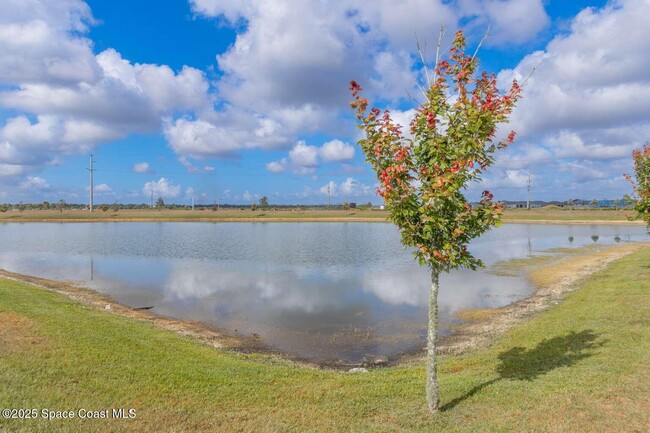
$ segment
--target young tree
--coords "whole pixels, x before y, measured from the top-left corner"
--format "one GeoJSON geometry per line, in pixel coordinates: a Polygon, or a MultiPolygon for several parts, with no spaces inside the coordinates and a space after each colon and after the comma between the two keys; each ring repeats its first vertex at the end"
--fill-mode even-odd
{"type": "Polygon", "coordinates": [[[268,206],[268,200],[267,196],[262,196],[259,201],[259,207],[262,209],[266,209],[268,206]]]}
{"type": "MultiPolygon", "coordinates": [[[[633,206],[634,202],[634,201],[630,195],[629,194],[625,194],[623,197],[624,206],[629,207],[633,206]]],[[[626,176],[630,181],[631,179],[628,174],[626,176]]]]}
{"type": "Polygon", "coordinates": [[[635,184],[630,175],[626,175],[626,178],[632,182],[636,198],[634,202],[634,207],[638,214],[646,223],[650,230],[650,142],[646,142],[642,148],[633,150],[634,172],[636,182],[635,184]]]}
{"type": "Polygon", "coordinates": [[[155,206],[158,210],[162,210],[165,206],[165,205],[164,201],[162,197],[158,197],[157,201],[156,202],[155,206]]]}
{"type": "Polygon", "coordinates": [[[479,202],[473,207],[463,193],[471,182],[479,181],[483,172],[494,162],[493,153],[513,142],[515,135],[514,130],[503,140],[495,140],[497,125],[506,122],[520,94],[520,87],[515,80],[508,91],[502,93],[497,89],[495,74],[477,73],[478,59],[465,53],[465,37],[460,30],[455,35],[448,60],[436,60],[432,79],[427,79],[427,88],[422,90],[427,100],[420,105],[410,123],[411,138],[403,135],[400,126],[394,123],[388,110],[382,112],[376,108],[367,111],[368,101],[359,95],[361,88],[354,80],[349,86],[354,99],[351,105],[366,135],[359,144],[377,175],[380,185],[376,192],[384,198],[391,220],[400,229],[402,244],[415,248],[414,254],[420,264],[428,266],[431,271],[431,281],[427,343],[427,381],[426,390],[428,407],[432,413],[438,411],[439,397],[437,377],[436,342],[438,331],[438,295],[440,274],[461,267],[476,269],[484,264],[467,250],[468,242],[489,230],[500,221],[501,205],[492,201],[493,195],[488,191],[483,191],[479,202]]]}

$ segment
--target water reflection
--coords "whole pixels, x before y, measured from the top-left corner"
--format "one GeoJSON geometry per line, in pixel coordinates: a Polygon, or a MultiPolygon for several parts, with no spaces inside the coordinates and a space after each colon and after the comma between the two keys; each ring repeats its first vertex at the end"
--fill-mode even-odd
{"type": "MultiPolygon", "coordinates": [[[[46,278],[76,280],[132,306],[155,305],[154,311],[164,315],[206,322],[234,334],[247,335],[256,334],[272,348],[313,360],[333,359],[352,362],[377,355],[392,356],[423,345],[426,332],[429,273],[413,262],[411,254],[400,246],[398,233],[391,225],[358,223],[228,224],[121,223],[117,224],[0,224],[0,267],[16,272],[42,276],[46,278]]],[[[621,242],[622,236],[629,240],[648,240],[644,228],[633,226],[556,226],[506,225],[473,242],[472,250],[488,264],[538,253],[549,248],[621,242]]],[[[503,306],[527,295],[531,289],[523,279],[462,270],[441,277],[440,309],[443,333],[449,333],[455,311],[466,308],[489,308],[503,306]]]]}

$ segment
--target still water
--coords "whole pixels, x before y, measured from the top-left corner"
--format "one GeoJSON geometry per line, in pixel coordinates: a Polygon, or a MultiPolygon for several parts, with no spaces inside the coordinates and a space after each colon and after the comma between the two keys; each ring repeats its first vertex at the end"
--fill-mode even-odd
{"type": "MultiPolygon", "coordinates": [[[[425,341],[429,272],[415,263],[410,252],[401,246],[398,231],[389,223],[25,223],[0,224],[0,269],[58,280],[71,280],[115,297],[119,302],[133,306],[154,306],[152,311],[167,316],[200,321],[235,335],[249,336],[255,334],[270,348],[295,356],[317,361],[356,362],[379,355],[390,357],[422,347],[425,341]]],[[[541,253],[550,248],[613,244],[617,242],[648,241],[644,226],[540,225],[509,224],[494,230],[474,242],[470,249],[489,266],[499,261],[541,253]]],[[[532,290],[523,277],[496,276],[484,270],[475,271],[461,270],[442,276],[439,302],[443,334],[449,332],[459,309],[500,307],[527,296],[532,290]]]]}

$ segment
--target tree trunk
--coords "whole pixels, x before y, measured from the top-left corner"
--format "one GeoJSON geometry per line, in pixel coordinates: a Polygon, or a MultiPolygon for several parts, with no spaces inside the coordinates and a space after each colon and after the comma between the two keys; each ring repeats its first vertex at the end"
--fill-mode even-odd
{"type": "Polygon", "coordinates": [[[437,375],[436,342],[438,331],[438,304],[437,300],[439,288],[439,272],[432,269],[431,276],[431,285],[429,303],[429,315],[427,341],[427,374],[426,397],[429,410],[432,414],[438,412],[439,400],[439,393],[437,375]]]}

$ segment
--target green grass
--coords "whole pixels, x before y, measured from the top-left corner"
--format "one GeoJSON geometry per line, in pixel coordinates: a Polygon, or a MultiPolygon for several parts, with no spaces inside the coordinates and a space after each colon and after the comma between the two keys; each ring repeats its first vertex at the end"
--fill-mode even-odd
{"type": "Polygon", "coordinates": [[[526,271],[552,263],[558,260],[558,256],[548,255],[533,255],[522,258],[516,258],[498,262],[493,264],[488,270],[489,273],[500,276],[517,276],[522,274],[526,271]]]}
{"type": "Polygon", "coordinates": [[[547,267],[563,260],[570,256],[582,255],[592,253],[602,248],[600,245],[588,245],[586,246],[571,248],[560,247],[547,249],[543,251],[544,255],[540,254],[531,255],[521,258],[517,258],[496,262],[488,268],[488,272],[500,276],[517,276],[526,274],[535,269],[542,267],[547,267]]]}
{"type": "Polygon", "coordinates": [[[204,210],[167,209],[163,210],[147,209],[122,209],[115,212],[111,210],[104,212],[98,209],[92,213],[82,210],[66,210],[62,212],[55,210],[32,210],[21,212],[10,212],[0,213],[0,222],[58,221],[62,222],[69,221],[170,221],[222,222],[229,221],[319,221],[323,220],[344,221],[367,220],[386,221],[388,212],[380,210],[370,210],[364,207],[347,210],[306,209],[268,208],[270,209],[252,211],[248,209],[222,209],[218,211],[204,210]]]}
{"type": "Polygon", "coordinates": [[[314,432],[486,432],[646,432],[650,427],[650,248],[621,259],[588,279],[561,304],[528,321],[498,339],[491,348],[460,356],[442,358],[440,372],[443,411],[433,419],[426,412],[424,398],[424,366],[419,364],[375,370],[361,375],[307,369],[260,355],[243,355],[217,350],[141,322],[86,308],[54,293],[18,282],[0,280],[0,407],[61,410],[135,408],[138,416],[131,420],[0,420],[0,432],[196,432],[201,431],[314,432]]]}
{"type": "Polygon", "coordinates": [[[523,209],[504,209],[503,222],[516,221],[551,221],[574,222],[587,222],[591,221],[608,222],[622,222],[627,223],[629,219],[636,217],[636,212],[629,209],[607,209],[581,208],[577,209],[559,208],[555,206],[548,206],[543,208],[523,209]]]}

